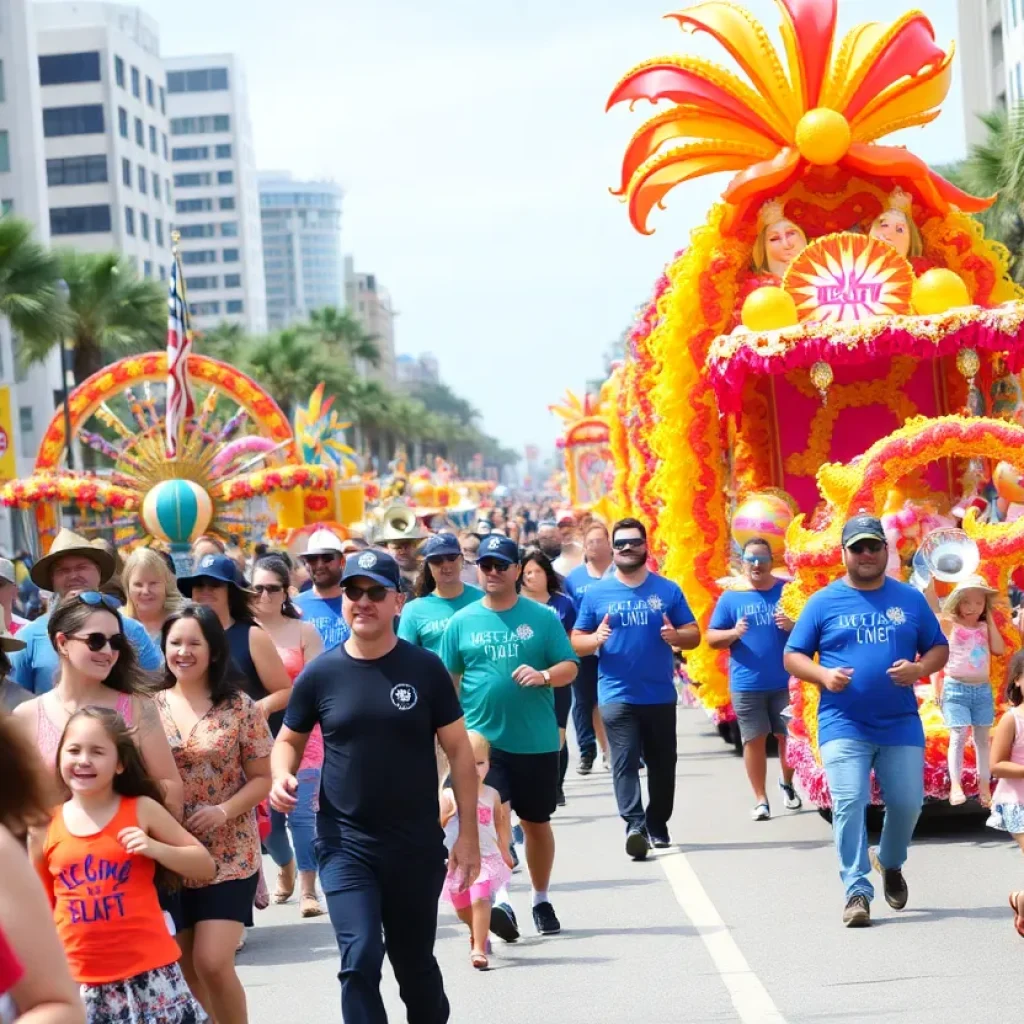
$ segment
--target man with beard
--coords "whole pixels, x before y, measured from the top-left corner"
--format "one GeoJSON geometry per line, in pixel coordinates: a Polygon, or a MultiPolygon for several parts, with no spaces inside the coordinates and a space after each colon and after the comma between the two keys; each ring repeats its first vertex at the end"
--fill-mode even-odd
{"type": "Polygon", "coordinates": [[[300,611],[304,620],[312,623],[320,634],[325,651],[336,647],[348,638],[350,630],[342,614],[342,593],[341,580],[346,561],[341,540],[330,530],[318,529],[309,536],[305,552],[300,557],[310,577],[312,588],[297,595],[292,602],[300,611]]]}
{"type": "Polygon", "coordinates": [[[746,772],[755,796],[755,805],[750,814],[754,821],[768,820],[771,815],[766,789],[768,733],[774,734],[778,742],[782,776],[778,782],[786,809],[797,810],[803,805],[792,784],[793,771],[786,761],[787,724],[784,715],[789,704],[789,674],[783,666],[784,646],[793,624],[778,607],[784,583],[772,574],[773,555],[768,540],[753,537],[743,545],[742,558],[746,587],[724,591],[712,614],[706,638],[711,649],[730,651],[730,695],[739,726],[746,772]]]}
{"type": "Polygon", "coordinates": [[[401,575],[401,593],[409,599],[414,595],[416,580],[421,568],[422,559],[419,554],[420,543],[429,536],[407,506],[397,504],[384,512],[383,519],[386,525],[376,539],[376,544],[385,548],[398,564],[401,575]],[[397,521],[399,517],[393,513],[400,513],[402,517],[408,516],[411,521],[406,528],[402,528],[397,521]]]}
{"type": "MultiPolygon", "coordinates": [[[[468,728],[482,734],[491,744],[489,773],[486,780],[518,816],[525,835],[525,853],[533,891],[533,921],[540,935],[558,934],[561,926],[547,894],[555,855],[554,835],[549,821],[557,806],[560,740],[552,688],[570,685],[577,672],[577,661],[558,616],[546,606],[519,596],[517,585],[520,573],[518,545],[509,538],[495,534],[482,540],[477,566],[484,598],[457,611],[447,623],[440,653],[458,688],[468,728]]],[[[496,896],[491,918],[492,929],[506,941],[516,941],[520,931],[504,890],[496,896]]]]}
{"type": "Polygon", "coordinates": [[[598,654],[598,701],[612,756],[613,779],[618,810],[626,824],[626,853],[635,860],[645,859],[651,846],[663,849],[671,844],[667,823],[672,815],[675,789],[677,695],[674,680],[673,648],[689,651],[698,645],[701,633],[678,584],[647,569],[647,531],[640,521],[628,517],[617,522],[612,531],[615,573],[589,587],[583,599],[572,636],[574,650],[581,656],[598,654]],[[647,768],[649,801],[645,812],[639,777],[641,753],[647,768]]]}
{"type": "Polygon", "coordinates": [[[886,575],[888,546],[880,520],[861,514],[846,523],[841,536],[846,575],[812,596],[802,611],[785,648],[785,667],[792,675],[821,688],[817,738],[832,800],[834,835],[846,897],[842,923],[849,928],[870,926],[870,903],[875,892],[868,876],[872,867],[882,876],[885,900],[895,910],[906,906],[908,889],[902,870],[923,802],[924,734],[914,690],[915,683],[945,667],[949,651],[947,641],[923,593],[886,575]],[[872,769],[878,781],[886,807],[880,846],[869,849],[864,815],[871,798],[872,769]]]}

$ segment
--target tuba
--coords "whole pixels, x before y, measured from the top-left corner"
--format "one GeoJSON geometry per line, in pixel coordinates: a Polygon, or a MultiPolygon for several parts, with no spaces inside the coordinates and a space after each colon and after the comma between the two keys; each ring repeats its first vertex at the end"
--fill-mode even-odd
{"type": "Polygon", "coordinates": [[[977,545],[963,530],[955,528],[940,528],[927,535],[913,559],[913,571],[910,582],[923,592],[931,578],[948,583],[957,583],[976,572],[980,561],[980,553],[977,545]]]}

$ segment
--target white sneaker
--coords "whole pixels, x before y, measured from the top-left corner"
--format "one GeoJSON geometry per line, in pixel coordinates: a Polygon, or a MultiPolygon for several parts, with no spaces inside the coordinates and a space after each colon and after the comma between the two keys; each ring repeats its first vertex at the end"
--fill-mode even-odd
{"type": "Polygon", "coordinates": [[[771,819],[771,814],[769,805],[766,800],[757,804],[751,810],[750,815],[752,820],[757,821],[765,821],[771,819]]]}
{"type": "Polygon", "coordinates": [[[792,783],[787,784],[781,777],[778,781],[779,787],[784,796],[784,804],[787,810],[797,810],[802,808],[802,801],[800,797],[797,793],[792,783]]]}

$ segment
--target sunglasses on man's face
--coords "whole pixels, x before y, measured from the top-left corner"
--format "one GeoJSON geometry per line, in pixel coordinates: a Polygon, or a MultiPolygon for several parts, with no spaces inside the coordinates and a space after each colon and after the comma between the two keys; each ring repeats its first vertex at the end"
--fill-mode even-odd
{"type": "Polygon", "coordinates": [[[385,600],[389,592],[388,588],[382,585],[376,584],[366,588],[353,584],[348,584],[342,589],[345,596],[350,602],[355,603],[359,601],[365,596],[373,603],[379,603],[385,600]]]}
{"type": "Polygon", "coordinates": [[[511,563],[507,563],[492,559],[483,559],[477,562],[478,568],[486,574],[502,573],[508,569],[511,563]]]}
{"type": "Polygon", "coordinates": [[[86,635],[71,634],[68,638],[84,643],[91,652],[97,653],[103,650],[109,645],[113,653],[121,653],[125,648],[127,639],[123,633],[116,633],[109,636],[100,632],[93,632],[86,635]]]}
{"type": "Polygon", "coordinates": [[[855,542],[846,549],[856,555],[861,555],[865,553],[876,554],[880,553],[886,545],[880,540],[863,540],[855,542]]]}
{"type": "Polygon", "coordinates": [[[264,594],[276,595],[281,593],[285,590],[282,584],[257,584],[252,587],[256,594],[261,596],[264,594]]]}
{"type": "Polygon", "coordinates": [[[629,537],[627,538],[618,538],[613,541],[613,545],[614,549],[619,551],[636,548],[637,549],[642,548],[645,544],[643,537],[629,537]]]}
{"type": "Polygon", "coordinates": [[[111,611],[117,612],[121,607],[121,603],[116,597],[96,591],[86,591],[77,595],[79,600],[91,607],[98,607],[102,606],[111,611]]]}
{"type": "Polygon", "coordinates": [[[746,564],[753,565],[766,565],[771,563],[772,559],[770,555],[743,554],[743,560],[746,564]]]}
{"type": "Polygon", "coordinates": [[[443,564],[450,564],[455,562],[462,556],[454,554],[430,556],[427,561],[431,566],[438,567],[443,564]]]}
{"type": "Polygon", "coordinates": [[[303,560],[308,565],[315,565],[321,563],[331,563],[340,557],[336,554],[314,554],[312,555],[304,555],[303,560]]]}

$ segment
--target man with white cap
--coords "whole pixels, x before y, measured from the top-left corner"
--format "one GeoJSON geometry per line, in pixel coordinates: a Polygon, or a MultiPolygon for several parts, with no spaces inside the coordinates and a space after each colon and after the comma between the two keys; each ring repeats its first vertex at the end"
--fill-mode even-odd
{"type": "Polygon", "coordinates": [[[21,626],[27,625],[28,621],[14,613],[13,608],[18,589],[16,573],[13,562],[6,558],[0,558],[0,606],[3,610],[5,619],[11,634],[15,634],[21,626]]]}
{"type": "MultiPolygon", "coordinates": [[[[55,539],[49,553],[32,566],[31,579],[40,589],[50,591],[60,598],[70,595],[99,590],[114,575],[115,563],[110,553],[69,530],[63,528],[55,539]]],[[[58,669],[58,656],[48,637],[48,613],[20,628],[18,639],[24,641],[26,646],[12,657],[12,679],[29,692],[39,695],[52,689],[58,669]]],[[[123,630],[134,647],[140,667],[147,671],[155,671],[161,668],[163,661],[160,651],[153,643],[142,624],[132,618],[124,617],[123,630]]]]}
{"type": "Polygon", "coordinates": [[[300,611],[304,620],[313,624],[320,634],[325,651],[332,649],[346,640],[351,632],[342,615],[342,594],[341,581],[345,560],[342,541],[329,529],[317,529],[308,537],[305,551],[300,557],[306,568],[313,585],[311,589],[296,596],[293,603],[300,611]]]}

